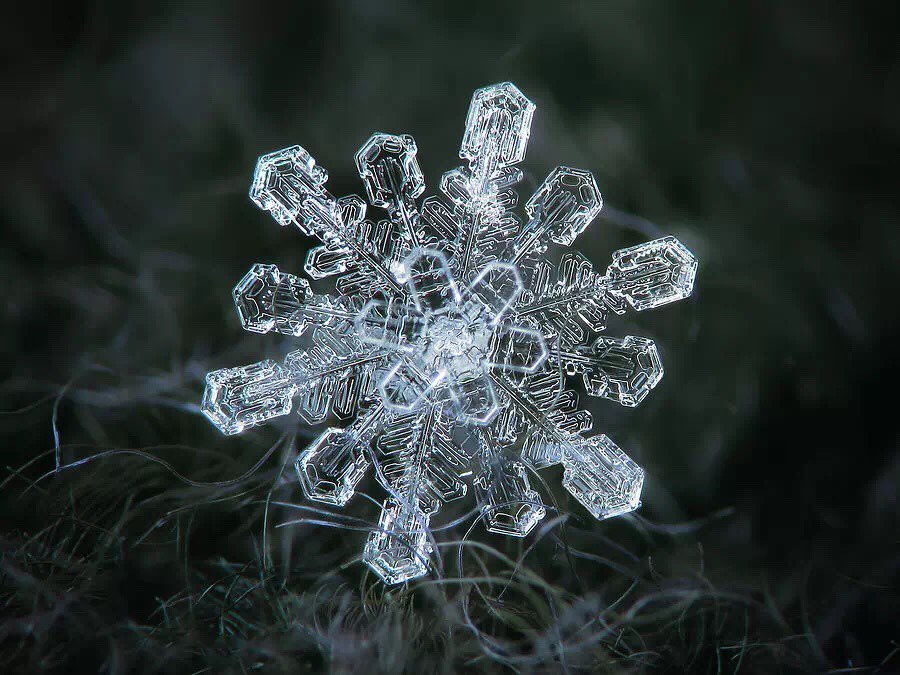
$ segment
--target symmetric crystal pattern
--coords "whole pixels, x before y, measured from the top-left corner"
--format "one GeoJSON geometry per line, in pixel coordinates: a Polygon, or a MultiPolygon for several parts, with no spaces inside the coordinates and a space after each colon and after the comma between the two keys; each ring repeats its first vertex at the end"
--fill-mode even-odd
{"type": "Polygon", "coordinates": [[[662,379],[663,369],[656,345],[649,338],[603,336],[609,316],[655,308],[691,295],[697,267],[695,256],[672,236],[617,251],[603,274],[578,252],[567,251],[601,211],[603,198],[590,171],[562,166],[553,170],[524,205],[525,220],[516,215],[517,191],[535,107],[511,82],[476,90],[471,102],[459,155],[465,164],[442,175],[439,195],[422,199],[425,183],[412,136],[375,133],[358,151],[355,162],[370,205],[384,211],[381,218],[368,214],[366,202],[354,195],[337,198],[326,190],[327,173],[300,145],[260,156],[250,190],[251,200],[283,226],[293,226],[321,241],[307,256],[304,270],[313,283],[267,264],[255,264],[233,289],[241,325],[250,332],[290,334],[303,344],[280,363],[271,360],[209,372],[201,410],[224,434],[234,434],[294,411],[305,424],[333,421],[296,459],[296,473],[306,498],[337,506],[346,504],[370,469],[386,493],[379,522],[364,547],[363,561],[386,583],[398,583],[428,574],[436,549],[428,526],[441,505],[475,491],[485,527],[492,532],[523,538],[547,515],[528,477],[535,470],[562,463],[565,488],[598,520],[626,513],[639,507],[644,471],[605,435],[591,435],[591,414],[578,408],[578,395],[567,386],[579,377],[588,395],[637,406],[662,379]],[[334,293],[317,292],[326,279],[334,279],[334,293]]]}

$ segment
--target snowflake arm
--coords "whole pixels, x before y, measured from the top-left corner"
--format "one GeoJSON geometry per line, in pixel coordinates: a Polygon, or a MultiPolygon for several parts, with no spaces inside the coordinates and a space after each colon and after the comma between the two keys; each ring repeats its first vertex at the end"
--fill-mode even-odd
{"type": "Polygon", "coordinates": [[[368,470],[369,466],[367,447],[381,425],[385,412],[384,405],[376,404],[363,413],[345,429],[329,427],[298,456],[295,466],[303,491],[310,499],[342,507],[353,496],[356,486],[368,470]]]}
{"type": "Polygon", "coordinates": [[[457,499],[466,494],[467,486],[458,476],[467,463],[465,455],[452,443],[447,417],[443,417],[439,403],[425,406],[421,414],[394,417],[385,432],[376,442],[376,477],[389,494],[383,505],[378,529],[371,533],[364,548],[363,561],[386,583],[395,583],[427,574],[432,548],[427,528],[431,518],[438,510],[441,502],[457,499]]]}
{"type": "Polygon", "coordinates": [[[305,234],[317,236],[325,245],[312,250],[306,266],[307,271],[314,279],[344,272],[355,266],[365,267],[373,277],[373,284],[382,284],[398,293],[402,288],[384,264],[379,253],[380,249],[371,245],[380,240],[372,234],[378,230],[365,220],[365,203],[356,196],[335,199],[325,188],[327,173],[302,146],[297,145],[262,156],[258,161],[249,196],[259,208],[267,211],[283,226],[293,223],[305,234]],[[325,251],[332,253],[327,264],[320,266],[320,258],[325,251]]]}
{"type": "Polygon", "coordinates": [[[532,489],[528,480],[526,468],[522,462],[498,449],[486,429],[478,429],[479,452],[478,459],[479,470],[474,482],[482,516],[487,531],[518,537],[525,537],[547,513],[538,493],[532,489]]]}
{"type": "Polygon", "coordinates": [[[397,225],[408,250],[421,246],[419,236],[419,212],[416,200],[425,190],[424,178],[416,159],[417,147],[413,138],[408,135],[397,136],[377,132],[361,147],[356,156],[357,168],[364,183],[369,202],[374,206],[387,209],[391,221],[397,225]]]}

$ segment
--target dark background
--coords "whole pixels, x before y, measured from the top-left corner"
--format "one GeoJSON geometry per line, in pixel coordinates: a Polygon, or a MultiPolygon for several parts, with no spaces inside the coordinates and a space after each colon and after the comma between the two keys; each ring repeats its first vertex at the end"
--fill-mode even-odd
{"type": "Polygon", "coordinates": [[[3,15],[0,138],[2,433],[4,477],[0,500],[0,669],[6,672],[164,672],[509,670],[759,672],[898,672],[900,575],[897,400],[899,251],[896,165],[900,146],[900,20],[896,3],[802,2],[565,2],[123,3],[23,3],[3,15]],[[406,588],[385,589],[357,560],[377,506],[358,496],[341,515],[312,513],[273,502],[304,504],[289,463],[313,432],[289,421],[232,439],[222,438],[197,412],[205,371],[276,355],[287,347],[274,337],[243,334],[229,299],[232,285],[255,260],[300,272],[309,240],[277,225],[245,197],[255,160],[263,152],[300,142],[329,170],[334,193],[360,192],[352,155],[373,130],[412,133],[431,190],[456,157],[471,90],[501,80],[512,80],[538,105],[527,161],[525,195],[556,163],[588,168],[596,175],[608,208],[577,245],[601,268],[614,249],[665,234],[677,235],[701,260],[694,298],[611,325],[610,333],[651,335],[660,346],[667,377],[638,410],[585,400],[605,431],[648,470],[643,506],[638,515],[597,524],[559,488],[559,471],[543,473],[564,520],[521,543],[483,534],[472,518],[437,532],[443,570],[406,588]],[[125,448],[51,477],[57,442],[62,464],[125,448]],[[321,522],[275,527],[303,517],[321,522]]]}

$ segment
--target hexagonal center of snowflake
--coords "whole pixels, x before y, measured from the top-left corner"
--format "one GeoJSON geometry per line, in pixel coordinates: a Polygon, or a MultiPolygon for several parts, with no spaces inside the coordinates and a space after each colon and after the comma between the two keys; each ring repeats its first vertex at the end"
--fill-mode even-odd
{"type": "Polygon", "coordinates": [[[514,264],[494,260],[484,266],[462,291],[458,288],[445,255],[437,249],[416,248],[397,267],[397,279],[408,286],[408,297],[367,301],[353,322],[361,341],[392,350],[394,359],[379,381],[378,389],[386,408],[409,413],[427,400],[441,403],[443,409],[464,424],[486,425],[499,410],[499,401],[492,382],[491,369],[534,373],[548,356],[543,336],[536,330],[502,321],[524,288],[514,264]]]}
{"type": "Polygon", "coordinates": [[[491,329],[484,320],[468,320],[463,317],[449,314],[430,318],[424,332],[423,339],[422,361],[436,369],[442,365],[446,367],[458,358],[463,357],[472,364],[478,363],[487,355],[491,329]]]}

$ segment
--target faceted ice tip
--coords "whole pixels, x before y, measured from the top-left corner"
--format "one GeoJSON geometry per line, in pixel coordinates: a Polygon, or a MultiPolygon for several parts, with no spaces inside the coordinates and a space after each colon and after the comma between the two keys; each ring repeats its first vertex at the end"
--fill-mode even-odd
{"type": "Polygon", "coordinates": [[[607,270],[610,292],[623,297],[638,311],[654,308],[688,297],[692,292],[698,264],[694,255],[674,237],[668,236],[663,238],[614,252],[613,263],[607,270]]]}
{"type": "Polygon", "coordinates": [[[404,199],[411,200],[421,195],[425,188],[424,178],[416,159],[417,147],[413,138],[408,135],[397,136],[383,133],[376,133],[357,151],[356,162],[359,173],[363,181],[369,201],[374,206],[385,208],[398,208],[404,199]]]}
{"type": "Polygon", "coordinates": [[[226,435],[238,434],[249,427],[257,426],[275,417],[288,414],[291,410],[295,387],[292,376],[273,360],[266,360],[243,367],[220,369],[207,374],[201,412],[226,435]]]}
{"type": "Polygon", "coordinates": [[[261,156],[258,160],[249,192],[250,199],[261,209],[268,211],[283,226],[290,224],[300,215],[303,199],[306,195],[323,195],[324,191],[322,187],[328,178],[326,170],[318,165],[309,153],[299,144],[261,156]]]}
{"type": "Polygon", "coordinates": [[[313,295],[307,281],[293,275],[281,273],[277,266],[256,263],[236,285],[233,291],[233,298],[241,323],[245,330],[260,333],[267,333],[273,329],[290,334],[295,334],[294,327],[290,325],[291,315],[313,295]]]}
{"type": "Polygon", "coordinates": [[[630,512],[639,507],[644,474],[642,469],[605,435],[599,435],[567,447],[563,456],[564,473],[563,486],[598,519],[604,519],[630,512]]]}
{"type": "Polygon", "coordinates": [[[589,171],[561,166],[551,172],[526,205],[526,212],[532,219],[540,211],[540,218],[537,226],[548,232],[550,237],[555,243],[566,246],[573,244],[577,236],[584,231],[600,212],[602,207],[602,198],[593,176],[589,171]]]}
{"type": "Polygon", "coordinates": [[[428,572],[430,555],[433,550],[428,540],[428,528],[430,517],[420,511],[410,508],[392,499],[388,499],[383,503],[378,529],[371,533],[364,549],[363,562],[367,565],[387,584],[396,584],[423,576],[428,572]]]}
{"type": "Polygon", "coordinates": [[[474,93],[466,121],[466,127],[459,157],[469,160],[476,181],[486,182],[496,174],[502,167],[520,162],[524,158],[530,134],[531,123],[535,105],[512,83],[506,82],[479,89],[474,93]]]}
{"type": "Polygon", "coordinates": [[[530,488],[525,466],[520,462],[512,461],[507,458],[490,458],[476,480],[482,504],[481,508],[487,531],[518,537],[524,537],[545,517],[546,510],[538,494],[530,488]]]}
{"type": "Polygon", "coordinates": [[[637,406],[661,380],[664,372],[655,343],[647,338],[628,336],[623,339],[603,337],[598,338],[590,348],[580,348],[569,364],[575,371],[583,373],[583,379],[588,395],[603,397],[629,407],[637,406]]]}
{"type": "Polygon", "coordinates": [[[310,499],[342,507],[353,495],[356,487],[370,465],[365,455],[365,447],[354,433],[335,428],[328,428],[298,456],[295,466],[304,493],[310,499]]]}

